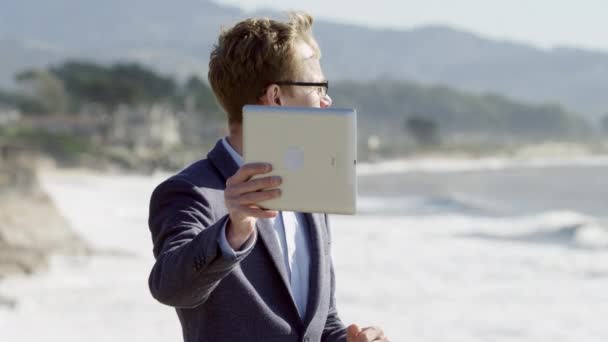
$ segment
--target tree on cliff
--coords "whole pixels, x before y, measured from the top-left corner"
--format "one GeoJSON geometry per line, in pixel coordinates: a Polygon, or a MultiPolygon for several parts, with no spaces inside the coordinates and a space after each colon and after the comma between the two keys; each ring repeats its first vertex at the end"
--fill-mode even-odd
{"type": "Polygon", "coordinates": [[[440,144],[440,139],[438,129],[436,122],[430,119],[418,116],[412,116],[406,119],[404,127],[406,131],[410,134],[418,145],[419,146],[425,148],[436,146],[440,144]]]}
{"type": "Polygon", "coordinates": [[[16,75],[16,80],[20,87],[23,96],[19,103],[22,110],[31,114],[64,114],[68,110],[69,98],[62,81],[50,72],[43,70],[29,70],[16,75]]]}
{"type": "Polygon", "coordinates": [[[223,119],[223,115],[221,110],[217,103],[214,95],[209,85],[196,75],[193,75],[181,86],[179,91],[175,98],[175,103],[177,107],[191,112],[195,111],[201,113],[206,117],[213,116],[218,119],[223,119]]]}
{"type": "Polygon", "coordinates": [[[168,101],[176,91],[176,85],[173,79],[162,76],[135,63],[120,63],[110,66],[103,66],[88,62],[70,61],[56,67],[51,68],[50,72],[63,81],[68,92],[77,106],[88,103],[97,103],[112,111],[120,104],[130,105],[141,104],[149,104],[157,102],[168,101]]]}

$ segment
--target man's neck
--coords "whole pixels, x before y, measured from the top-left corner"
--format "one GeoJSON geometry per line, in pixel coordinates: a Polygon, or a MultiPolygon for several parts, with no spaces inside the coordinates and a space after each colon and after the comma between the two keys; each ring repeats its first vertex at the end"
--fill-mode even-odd
{"type": "Polygon", "coordinates": [[[228,142],[238,154],[242,156],[243,155],[242,140],[242,125],[240,124],[230,124],[229,129],[229,134],[227,138],[228,142]]]}

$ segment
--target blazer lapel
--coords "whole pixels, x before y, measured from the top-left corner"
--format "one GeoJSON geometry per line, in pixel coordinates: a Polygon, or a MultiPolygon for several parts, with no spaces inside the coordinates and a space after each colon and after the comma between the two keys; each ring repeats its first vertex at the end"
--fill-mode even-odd
{"type": "Polygon", "coordinates": [[[274,228],[271,221],[267,219],[258,219],[256,223],[258,230],[259,237],[265,245],[270,255],[274,265],[277,270],[290,297],[290,299],[297,314],[297,307],[293,295],[287,270],[286,268],[284,256],[282,255],[280,246],[274,231],[274,228]]]}
{"type": "Polygon", "coordinates": [[[320,297],[320,292],[322,289],[322,267],[325,260],[322,245],[322,232],[323,226],[321,222],[322,214],[305,214],[306,219],[307,218],[309,230],[310,252],[310,272],[309,277],[310,285],[306,313],[304,322],[305,328],[309,325],[318,309],[320,297]]]}

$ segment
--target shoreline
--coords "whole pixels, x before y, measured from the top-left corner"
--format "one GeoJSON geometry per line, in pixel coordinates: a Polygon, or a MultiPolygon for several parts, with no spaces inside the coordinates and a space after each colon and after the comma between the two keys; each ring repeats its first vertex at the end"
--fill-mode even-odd
{"type": "Polygon", "coordinates": [[[499,171],[508,169],[539,168],[571,167],[595,167],[608,166],[608,154],[598,154],[596,155],[585,155],[560,157],[552,156],[535,156],[531,157],[521,156],[491,156],[475,158],[461,155],[447,156],[435,156],[423,155],[410,157],[381,160],[371,163],[360,163],[357,167],[359,176],[393,173],[408,173],[412,172],[431,173],[478,171],[499,171]]]}
{"type": "MultiPolygon", "coordinates": [[[[408,156],[385,158],[379,157],[374,160],[359,161],[357,165],[358,175],[363,176],[390,173],[408,173],[412,172],[431,173],[476,171],[498,171],[508,169],[531,168],[578,167],[595,167],[608,166],[608,153],[541,154],[491,154],[479,156],[458,152],[456,153],[424,153],[408,156]]],[[[38,176],[69,177],[86,175],[91,176],[145,176],[155,178],[169,177],[197,160],[192,161],[175,170],[159,168],[153,170],[123,169],[118,168],[100,169],[83,166],[62,167],[46,162],[43,167],[39,167],[36,172],[38,176]]]]}

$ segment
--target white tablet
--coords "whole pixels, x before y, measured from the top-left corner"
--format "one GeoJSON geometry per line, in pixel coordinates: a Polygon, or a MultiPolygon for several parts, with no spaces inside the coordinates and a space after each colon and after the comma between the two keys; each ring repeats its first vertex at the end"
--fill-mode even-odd
{"type": "Polygon", "coordinates": [[[273,172],[260,176],[279,175],[283,180],[281,187],[282,194],[280,198],[259,203],[266,209],[314,213],[354,214],[356,210],[357,184],[356,171],[356,158],[357,140],[356,113],[355,109],[269,106],[246,105],[243,109],[243,155],[246,163],[257,162],[267,162],[273,165],[273,172]]]}

